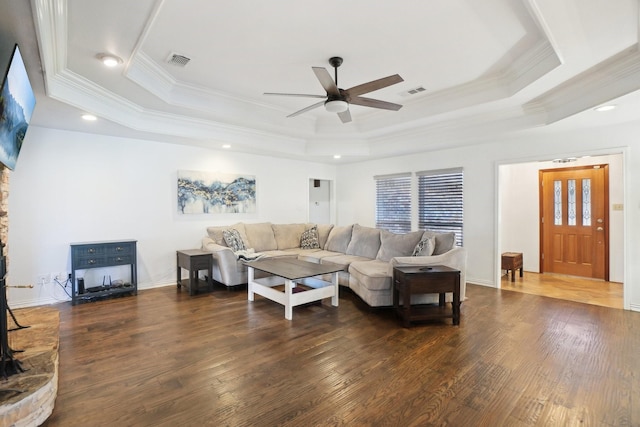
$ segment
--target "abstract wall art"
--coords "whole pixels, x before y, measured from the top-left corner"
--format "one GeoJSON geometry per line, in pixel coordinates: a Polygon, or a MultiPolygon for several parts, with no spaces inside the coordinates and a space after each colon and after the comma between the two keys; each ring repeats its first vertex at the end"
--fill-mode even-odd
{"type": "Polygon", "coordinates": [[[256,181],[255,176],[197,171],[178,171],[177,178],[177,198],[178,212],[182,214],[214,214],[237,213],[256,213],[256,181]]]}

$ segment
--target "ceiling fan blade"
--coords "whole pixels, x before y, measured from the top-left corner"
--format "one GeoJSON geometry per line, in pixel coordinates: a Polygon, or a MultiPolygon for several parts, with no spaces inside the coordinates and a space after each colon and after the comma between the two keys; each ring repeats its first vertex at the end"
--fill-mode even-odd
{"type": "Polygon", "coordinates": [[[382,109],[388,110],[392,110],[396,111],[403,107],[402,105],[384,101],[369,98],[361,97],[352,97],[350,100],[350,104],[358,105],[363,106],[382,109]]]}
{"type": "Polygon", "coordinates": [[[280,93],[265,93],[262,95],[277,96],[282,96],[297,97],[318,98],[322,98],[322,99],[326,98],[326,95],[320,95],[304,94],[300,94],[280,93]]]}
{"type": "Polygon", "coordinates": [[[387,87],[404,81],[402,77],[397,74],[390,76],[359,85],[346,90],[345,91],[349,96],[354,97],[359,95],[364,94],[387,87]]]}
{"type": "Polygon", "coordinates": [[[313,71],[328,95],[340,96],[340,92],[328,71],[324,68],[320,67],[312,67],[313,71]]]}
{"type": "Polygon", "coordinates": [[[293,113],[287,116],[288,117],[294,117],[299,115],[303,113],[324,105],[325,101],[320,101],[320,102],[313,104],[307,107],[293,113]]]}
{"type": "Polygon", "coordinates": [[[341,119],[342,123],[347,123],[352,121],[351,115],[349,110],[346,110],[343,112],[338,113],[339,118],[341,119]]]}

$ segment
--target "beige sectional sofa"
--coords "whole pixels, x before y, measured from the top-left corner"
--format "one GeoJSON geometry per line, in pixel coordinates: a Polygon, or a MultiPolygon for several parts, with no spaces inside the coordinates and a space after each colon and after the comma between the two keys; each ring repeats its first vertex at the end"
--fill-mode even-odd
{"type": "MultiPolygon", "coordinates": [[[[334,263],[343,267],[339,274],[339,285],[348,287],[371,307],[392,306],[391,278],[394,266],[409,265],[446,265],[461,271],[461,302],[465,296],[466,253],[464,248],[454,246],[454,233],[437,233],[429,231],[420,231],[403,234],[395,234],[384,230],[358,225],[338,226],[319,224],[236,223],[232,225],[207,228],[207,236],[202,239],[202,249],[211,252],[214,259],[213,279],[230,287],[247,283],[247,267],[237,255],[254,253],[264,257],[292,257],[316,263],[334,263]],[[230,248],[225,239],[235,229],[247,250],[235,252],[230,248]],[[301,238],[304,232],[306,237],[315,236],[317,243],[313,240],[304,242],[301,248],[301,238]],[[310,229],[315,226],[317,234],[310,229]],[[419,250],[420,254],[412,255],[419,250]]],[[[437,295],[414,295],[412,303],[437,302],[437,295]]]]}

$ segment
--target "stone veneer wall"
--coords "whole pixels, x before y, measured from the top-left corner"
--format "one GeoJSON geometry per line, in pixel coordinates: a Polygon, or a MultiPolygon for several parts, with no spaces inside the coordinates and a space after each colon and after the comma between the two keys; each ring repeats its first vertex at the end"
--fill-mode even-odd
{"type": "MultiPolygon", "coordinates": [[[[21,323],[31,327],[12,332],[14,348],[25,350],[18,357],[25,371],[2,380],[2,388],[23,390],[23,393],[3,393],[0,397],[0,426],[29,427],[43,424],[53,411],[58,389],[58,374],[59,314],[57,309],[37,307],[32,309],[22,309],[18,315],[21,323]]],[[[0,238],[5,245],[8,238],[8,203],[10,170],[0,163],[0,238]]],[[[4,251],[8,255],[6,245],[4,251]]]]}

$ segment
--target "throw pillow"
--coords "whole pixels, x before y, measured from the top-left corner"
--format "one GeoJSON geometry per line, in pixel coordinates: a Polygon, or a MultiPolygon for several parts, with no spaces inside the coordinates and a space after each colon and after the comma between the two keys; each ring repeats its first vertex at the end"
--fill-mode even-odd
{"type": "Polygon", "coordinates": [[[318,230],[316,224],[310,228],[302,233],[300,241],[300,249],[320,249],[319,241],[319,237],[318,230]]]}
{"type": "Polygon", "coordinates": [[[228,229],[223,231],[223,236],[226,243],[229,248],[234,252],[243,250],[247,250],[238,230],[234,229],[228,229]]]}
{"type": "Polygon", "coordinates": [[[416,246],[411,256],[430,256],[433,254],[435,247],[435,237],[431,237],[423,236],[416,246]]]}

